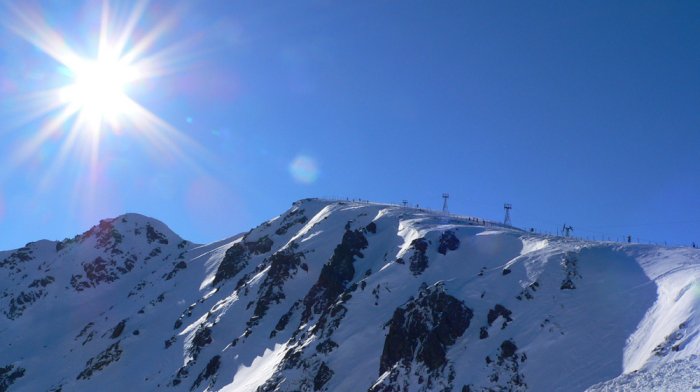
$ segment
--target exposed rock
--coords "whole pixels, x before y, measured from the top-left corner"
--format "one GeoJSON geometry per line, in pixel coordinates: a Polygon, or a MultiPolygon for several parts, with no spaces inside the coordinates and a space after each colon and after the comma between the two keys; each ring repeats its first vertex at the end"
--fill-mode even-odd
{"type": "Polygon", "coordinates": [[[426,239],[422,238],[417,238],[411,242],[411,247],[414,251],[412,256],[409,259],[410,262],[409,267],[410,271],[415,275],[419,275],[427,268],[428,264],[428,257],[426,256],[426,252],[428,248],[428,243],[426,239]]]}
{"type": "Polygon", "coordinates": [[[481,327],[480,330],[479,337],[480,339],[484,339],[488,338],[489,334],[488,333],[488,329],[485,327],[481,327]]]}
{"type": "Polygon", "coordinates": [[[441,236],[439,240],[438,252],[446,256],[448,250],[451,251],[458,250],[460,243],[459,239],[455,236],[454,232],[450,230],[444,232],[441,236]]]}
{"type": "Polygon", "coordinates": [[[367,232],[374,234],[376,234],[377,226],[375,222],[373,221],[374,222],[370,222],[365,228],[367,232]]]}
{"type": "Polygon", "coordinates": [[[263,254],[268,252],[272,249],[273,242],[270,238],[264,236],[256,241],[249,242],[245,241],[245,237],[242,241],[234,243],[226,252],[217,270],[212,284],[215,285],[220,282],[234,277],[248,265],[251,255],[263,254]]]}
{"type": "Polygon", "coordinates": [[[423,363],[431,370],[437,369],[446,363],[446,351],[464,332],[468,328],[473,312],[461,301],[445,293],[441,285],[437,285],[421,291],[418,298],[410,301],[405,305],[396,309],[392,318],[389,323],[389,332],[385,340],[384,347],[381,358],[379,373],[381,374],[389,370],[398,363],[408,367],[413,359],[423,363]]]}
{"type": "Polygon", "coordinates": [[[338,344],[333,341],[329,339],[328,339],[316,345],[316,350],[319,352],[326,354],[332,351],[333,349],[338,347],[338,344]]]}
{"type": "Polygon", "coordinates": [[[679,351],[684,348],[686,342],[684,339],[687,334],[687,321],[682,323],[678,326],[677,330],[666,336],[663,342],[657,345],[652,351],[655,355],[659,357],[663,357],[667,355],[673,351],[679,351]]]}
{"type": "Polygon", "coordinates": [[[29,247],[24,247],[15,251],[9,256],[0,262],[0,268],[13,269],[17,268],[20,264],[28,262],[33,260],[32,251],[29,247]]]}
{"type": "Polygon", "coordinates": [[[284,217],[282,221],[280,226],[275,232],[275,234],[280,235],[286,234],[289,229],[293,226],[299,224],[303,224],[307,222],[308,218],[304,214],[304,209],[295,209],[284,217]]]}
{"type": "Polygon", "coordinates": [[[572,290],[576,288],[574,283],[574,279],[582,277],[578,272],[577,265],[577,258],[571,254],[566,254],[562,259],[561,265],[565,272],[566,276],[562,282],[560,289],[563,290],[572,290]]]}
{"type": "Polygon", "coordinates": [[[8,391],[9,387],[18,379],[24,376],[25,372],[25,369],[11,364],[0,368],[0,392],[4,392],[8,391]]]}
{"type": "Polygon", "coordinates": [[[162,277],[166,280],[170,280],[171,279],[180,271],[187,268],[187,263],[183,260],[180,261],[174,265],[173,269],[167,274],[162,277]]]}
{"type": "Polygon", "coordinates": [[[95,287],[103,283],[111,283],[119,279],[121,275],[125,274],[133,270],[137,259],[136,255],[131,255],[126,257],[122,257],[123,260],[120,266],[115,259],[106,260],[99,256],[89,262],[83,262],[82,265],[85,275],[78,274],[71,277],[71,284],[76,291],[81,291],[87,288],[95,287]]]}
{"type": "Polygon", "coordinates": [[[211,327],[204,324],[201,324],[196,331],[193,338],[191,342],[191,346],[188,348],[188,352],[192,359],[196,360],[202,348],[212,342],[211,331],[211,327]]]}
{"type": "Polygon", "coordinates": [[[122,320],[113,328],[112,333],[110,337],[111,339],[115,339],[119,337],[122,333],[125,327],[127,319],[123,319],[125,320],[122,320]]]}
{"type": "Polygon", "coordinates": [[[527,390],[527,385],[525,382],[524,374],[520,371],[520,364],[526,361],[527,357],[524,353],[518,354],[518,349],[514,341],[510,340],[504,340],[500,346],[495,361],[491,360],[487,357],[487,363],[492,369],[489,379],[492,383],[489,389],[496,390],[502,390],[523,392],[527,390]]]}
{"type": "Polygon", "coordinates": [[[540,285],[538,281],[535,281],[520,292],[522,293],[515,297],[519,300],[527,299],[530,300],[534,299],[534,297],[533,293],[536,292],[540,285]]]}
{"type": "Polygon", "coordinates": [[[322,362],[314,378],[314,391],[319,391],[332,377],[334,373],[326,364],[325,362],[322,362]]]}
{"type": "Polygon", "coordinates": [[[195,380],[190,390],[193,391],[205,380],[209,380],[208,388],[211,388],[216,382],[216,376],[221,363],[221,355],[216,355],[210,359],[205,368],[200,373],[195,380]]]}
{"type": "Polygon", "coordinates": [[[512,313],[510,310],[499,304],[497,304],[494,308],[489,310],[487,317],[488,326],[492,326],[495,320],[499,317],[503,317],[504,321],[501,328],[502,329],[506,328],[507,324],[514,320],[510,317],[512,313]]]}
{"type": "Polygon", "coordinates": [[[20,317],[28,307],[46,295],[46,292],[42,289],[38,289],[40,290],[24,291],[19,292],[16,296],[12,296],[9,302],[7,310],[3,310],[3,312],[8,319],[14,320],[20,317]]]}
{"type": "Polygon", "coordinates": [[[87,361],[84,369],[77,377],[78,380],[84,379],[87,380],[96,372],[100,371],[112,363],[118,361],[122,355],[122,350],[119,346],[119,341],[110,346],[102,352],[87,361]]]}
{"type": "Polygon", "coordinates": [[[341,243],[335,248],[334,253],[330,260],[323,266],[317,283],[312,287],[304,299],[303,302],[305,308],[302,317],[302,322],[308,321],[313,313],[320,313],[328,308],[345,289],[348,282],[354,278],[355,272],[353,264],[356,257],[364,257],[361,251],[367,247],[368,243],[364,235],[359,230],[346,230],[343,236],[341,243]]]}
{"type": "Polygon", "coordinates": [[[34,280],[29,286],[29,288],[32,288],[45,287],[49,285],[55,281],[54,277],[50,276],[46,276],[46,277],[39,279],[34,280]]]}
{"type": "Polygon", "coordinates": [[[156,230],[152,225],[148,224],[147,223],[146,231],[146,235],[148,243],[150,244],[154,242],[161,243],[159,244],[167,245],[169,242],[165,235],[164,235],[156,230]]]}
{"type": "Polygon", "coordinates": [[[255,324],[264,317],[269,307],[273,303],[280,303],[285,297],[283,290],[284,283],[292,276],[296,273],[304,256],[302,253],[296,253],[293,251],[294,247],[293,245],[282,251],[274,253],[270,258],[270,267],[266,276],[259,289],[259,297],[252,317],[248,324],[249,327],[255,324]]]}

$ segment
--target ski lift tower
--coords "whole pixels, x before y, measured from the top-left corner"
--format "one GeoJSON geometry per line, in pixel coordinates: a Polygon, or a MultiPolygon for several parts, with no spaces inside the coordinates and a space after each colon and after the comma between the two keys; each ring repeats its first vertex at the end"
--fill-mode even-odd
{"type": "Polygon", "coordinates": [[[504,204],[505,216],[504,221],[504,225],[508,226],[512,226],[510,214],[510,210],[512,209],[512,205],[510,203],[506,203],[504,204]]]}
{"type": "Polygon", "coordinates": [[[572,226],[564,224],[563,229],[562,231],[565,233],[565,237],[570,237],[570,233],[575,229],[572,226]]]}
{"type": "Polygon", "coordinates": [[[449,214],[448,205],[448,201],[449,195],[448,193],[444,193],[443,192],[442,197],[444,200],[442,212],[446,214],[449,214]]]}

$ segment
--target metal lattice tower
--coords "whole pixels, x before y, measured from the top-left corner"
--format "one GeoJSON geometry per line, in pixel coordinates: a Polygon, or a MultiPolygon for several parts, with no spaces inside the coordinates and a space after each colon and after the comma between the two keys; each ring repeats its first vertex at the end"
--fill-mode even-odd
{"type": "Polygon", "coordinates": [[[565,235],[565,237],[570,237],[570,233],[575,229],[572,226],[564,224],[562,232],[563,231],[565,235]]]}
{"type": "Polygon", "coordinates": [[[444,198],[443,208],[443,212],[447,214],[449,213],[448,206],[448,202],[449,194],[447,193],[443,193],[442,196],[443,200],[444,198]]]}
{"type": "Polygon", "coordinates": [[[512,226],[510,214],[510,210],[512,209],[512,205],[510,203],[506,203],[504,204],[505,216],[504,221],[504,225],[508,226],[512,226]]]}

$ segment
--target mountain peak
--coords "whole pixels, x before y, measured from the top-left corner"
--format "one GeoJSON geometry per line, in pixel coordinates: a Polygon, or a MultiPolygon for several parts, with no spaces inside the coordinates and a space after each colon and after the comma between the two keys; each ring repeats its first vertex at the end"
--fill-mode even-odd
{"type": "Polygon", "coordinates": [[[124,390],[138,381],[143,390],[221,391],[387,391],[581,390],[625,374],[620,380],[628,380],[636,371],[657,381],[665,368],[700,353],[700,321],[695,311],[698,301],[696,282],[700,280],[700,251],[585,241],[530,233],[479,219],[396,205],[347,200],[300,199],[286,212],[234,238],[207,245],[193,247],[157,220],[136,213],[106,219],[76,238],[58,243],[44,242],[0,255],[0,324],[7,345],[0,352],[0,384],[21,390],[124,390]]]}

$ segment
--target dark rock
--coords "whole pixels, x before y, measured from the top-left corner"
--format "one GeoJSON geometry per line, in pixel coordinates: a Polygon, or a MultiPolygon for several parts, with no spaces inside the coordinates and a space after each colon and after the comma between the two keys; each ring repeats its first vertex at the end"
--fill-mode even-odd
{"type": "Polygon", "coordinates": [[[301,253],[294,253],[294,245],[283,250],[275,253],[270,258],[270,267],[268,272],[259,289],[259,297],[251,320],[248,324],[249,327],[255,324],[266,315],[269,306],[273,303],[280,303],[285,297],[283,290],[283,285],[290,277],[294,275],[301,264],[301,260],[305,256],[301,253]]]}
{"type": "Polygon", "coordinates": [[[505,340],[507,341],[502,342],[500,349],[501,349],[501,357],[504,358],[509,358],[515,355],[516,350],[517,352],[517,347],[514,343],[514,342],[510,340],[505,340]]]}
{"type": "Polygon", "coordinates": [[[119,346],[119,342],[116,342],[100,353],[96,356],[88,360],[86,363],[85,369],[77,376],[77,380],[85,379],[86,380],[90,378],[94,373],[103,369],[112,363],[118,361],[122,355],[122,350],[119,346]]]}
{"type": "Polygon", "coordinates": [[[308,218],[304,214],[304,209],[296,209],[285,216],[281,223],[280,227],[274,233],[278,235],[283,235],[287,233],[288,229],[297,224],[303,224],[307,222],[308,218]]]}
{"type": "Polygon", "coordinates": [[[303,301],[305,309],[302,315],[302,322],[308,321],[313,313],[320,313],[328,309],[331,304],[335,303],[335,299],[346,289],[347,283],[353,279],[355,274],[355,270],[353,264],[356,257],[364,257],[361,251],[367,247],[368,243],[362,232],[357,230],[346,230],[343,236],[341,243],[336,247],[330,260],[323,266],[318,280],[306,295],[303,301]]]}
{"type": "Polygon", "coordinates": [[[463,302],[445,293],[441,286],[434,286],[421,291],[417,299],[411,300],[405,305],[396,309],[392,318],[389,323],[389,332],[386,338],[380,362],[379,375],[390,369],[399,362],[407,365],[414,359],[425,364],[431,370],[438,369],[446,363],[446,349],[455,343],[468,327],[473,314],[472,310],[465,306],[463,302]]]}
{"type": "Polygon", "coordinates": [[[244,245],[240,242],[233,244],[226,252],[218,268],[213,281],[213,286],[220,282],[232,278],[247,266],[249,256],[244,245]]]}
{"type": "Polygon", "coordinates": [[[582,276],[578,273],[577,264],[577,258],[573,254],[568,254],[562,257],[561,265],[564,270],[566,275],[560,287],[561,290],[572,290],[576,288],[574,280],[582,276]]]}
{"type": "Polygon", "coordinates": [[[329,339],[328,339],[316,345],[316,350],[319,352],[326,354],[332,351],[333,349],[338,347],[338,344],[333,341],[329,339]]]}
{"type": "Polygon", "coordinates": [[[225,280],[231,279],[247,266],[251,255],[263,254],[269,252],[273,245],[273,241],[265,235],[256,241],[244,241],[238,242],[233,245],[227,250],[221,263],[218,268],[213,281],[213,285],[225,280]]]}
{"type": "Polygon", "coordinates": [[[211,379],[211,381],[209,384],[210,387],[214,385],[216,381],[216,375],[221,364],[221,355],[217,355],[212,357],[200,374],[198,375],[190,389],[192,391],[196,389],[203,381],[211,379]]]}
{"type": "Polygon", "coordinates": [[[428,242],[423,238],[419,238],[412,241],[411,247],[414,251],[413,255],[409,258],[410,262],[409,267],[410,271],[415,275],[419,275],[427,268],[428,264],[428,256],[427,258],[426,253],[428,246],[428,242]]]}
{"type": "Polygon", "coordinates": [[[185,261],[182,260],[178,262],[168,274],[164,275],[164,280],[169,280],[173,278],[179,271],[187,268],[187,265],[185,261]]]}
{"type": "Polygon", "coordinates": [[[164,342],[164,345],[166,349],[170,347],[176,340],[176,338],[177,337],[173,336],[172,337],[164,342]]]}
{"type": "Polygon", "coordinates": [[[3,312],[8,319],[14,320],[22,316],[25,310],[30,306],[40,299],[46,296],[45,290],[41,289],[35,289],[27,292],[23,291],[19,292],[16,296],[11,296],[7,310],[3,310],[3,312]]]}
{"type": "Polygon", "coordinates": [[[480,330],[479,338],[482,339],[488,338],[488,331],[486,327],[481,327],[480,330]]]}
{"type": "Polygon", "coordinates": [[[325,384],[331,379],[334,373],[324,362],[322,362],[314,378],[314,391],[318,391],[322,389],[325,384]]]}
{"type": "Polygon", "coordinates": [[[125,320],[122,320],[114,327],[112,331],[113,331],[110,337],[111,339],[115,339],[119,337],[122,333],[125,327],[127,319],[123,319],[125,320]]]}
{"type": "Polygon", "coordinates": [[[460,244],[459,239],[455,235],[453,231],[449,230],[442,234],[439,241],[438,252],[446,256],[447,251],[453,251],[458,249],[460,244]]]}
{"type": "Polygon", "coordinates": [[[211,328],[203,324],[198,327],[192,340],[192,345],[189,349],[189,353],[192,357],[194,361],[203,347],[211,343],[212,343],[211,328]]]}
{"type": "Polygon", "coordinates": [[[495,309],[490,309],[487,318],[488,325],[491,326],[495,320],[499,317],[503,317],[505,320],[502,326],[502,330],[508,325],[506,324],[514,320],[510,317],[512,312],[503,306],[498,304],[493,308],[495,309]]]}
{"type": "Polygon", "coordinates": [[[570,279],[565,279],[562,283],[560,287],[561,290],[572,290],[576,288],[572,280],[570,279]]]}
{"type": "Polygon", "coordinates": [[[24,376],[25,372],[25,369],[11,364],[0,368],[0,392],[8,391],[9,387],[18,379],[24,376]]]}
{"type": "Polygon", "coordinates": [[[46,276],[46,277],[39,279],[34,280],[29,286],[29,288],[32,288],[45,287],[49,285],[55,281],[54,277],[50,276],[46,276]]]}
{"type": "Polygon", "coordinates": [[[150,244],[154,242],[157,242],[164,245],[169,243],[168,239],[161,233],[154,229],[152,225],[148,224],[147,223],[146,231],[146,235],[148,243],[150,244]]]}
{"type": "Polygon", "coordinates": [[[375,222],[370,222],[365,228],[367,232],[374,234],[376,234],[377,227],[375,222]]]}
{"type": "Polygon", "coordinates": [[[504,268],[502,271],[502,275],[505,275],[503,276],[510,274],[512,271],[508,268],[504,268]]]}

